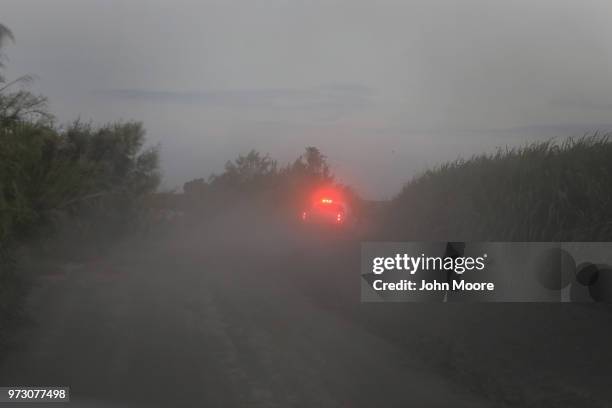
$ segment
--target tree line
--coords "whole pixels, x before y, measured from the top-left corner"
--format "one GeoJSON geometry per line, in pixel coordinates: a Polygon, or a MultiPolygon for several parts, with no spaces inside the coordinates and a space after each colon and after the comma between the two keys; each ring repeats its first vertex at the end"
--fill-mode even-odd
{"type": "MultiPolygon", "coordinates": [[[[140,122],[118,122],[97,126],[77,120],[66,126],[60,126],[47,107],[47,98],[31,93],[29,86],[34,77],[26,75],[13,79],[6,78],[3,63],[6,59],[3,46],[15,40],[13,34],[6,26],[0,24],[0,320],[14,309],[23,283],[18,271],[18,252],[25,247],[42,247],[61,231],[74,239],[64,241],[67,245],[96,237],[98,244],[101,238],[109,240],[126,229],[133,220],[141,199],[157,188],[160,180],[158,148],[146,146],[145,130],[140,122]]],[[[65,248],[65,252],[79,253],[79,248],[65,248]]]]}

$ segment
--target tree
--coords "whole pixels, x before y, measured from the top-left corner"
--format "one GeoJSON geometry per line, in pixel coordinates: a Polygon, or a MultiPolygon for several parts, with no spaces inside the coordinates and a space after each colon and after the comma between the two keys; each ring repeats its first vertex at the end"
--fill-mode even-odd
{"type": "Polygon", "coordinates": [[[246,156],[241,155],[233,161],[227,161],[223,174],[217,175],[213,174],[210,178],[209,184],[214,188],[224,188],[248,190],[253,190],[262,187],[272,180],[277,174],[277,163],[267,155],[263,155],[252,149],[246,156]]]}
{"type": "MultiPolygon", "coordinates": [[[[30,75],[23,75],[11,81],[7,81],[1,71],[0,73],[0,124],[4,125],[8,125],[28,120],[51,122],[53,118],[47,110],[47,99],[42,96],[33,94],[27,90],[27,86],[34,80],[34,76],[30,75]],[[14,90],[17,86],[20,89],[14,90]]],[[[7,41],[14,41],[14,36],[10,29],[0,23],[0,70],[4,69],[4,63],[6,57],[2,50],[7,41]]]]}
{"type": "Polygon", "coordinates": [[[158,168],[159,162],[157,148],[144,148],[145,132],[139,122],[117,123],[97,128],[76,122],[63,132],[59,132],[53,128],[25,122],[16,127],[1,128],[0,139],[0,242],[9,238],[20,238],[43,225],[59,212],[77,214],[82,208],[101,204],[108,213],[119,202],[128,203],[156,189],[160,179],[158,168]]]}
{"type": "Polygon", "coordinates": [[[158,147],[144,148],[146,132],[140,122],[111,123],[95,129],[91,124],[85,124],[76,120],[61,136],[63,157],[73,162],[80,163],[84,172],[88,175],[88,185],[81,191],[86,192],[88,197],[90,193],[99,194],[127,194],[137,196],[154,191],[160,182],[159,165],[159,154],[158,147]]]}
{"type": "Polygon", "coordinates": [[[326,156],[322,154],[318,148],[310,146],[306,148],[306,151],[302,157],[306,164],[306,168],[307,172],[314,176],[319,177],[322,179],[330,179],[331,177],[330,171],[326,156]]]}
{"type": "Polygon", "coordinates": [[[305,148],[305,153],[300,156],[294,163],[285,170],[290,178],[297,179],[313,183],[325,183],[332,182],[333,178],[326,156],[322,154],[318,148],[311,146],[305,148]]]}

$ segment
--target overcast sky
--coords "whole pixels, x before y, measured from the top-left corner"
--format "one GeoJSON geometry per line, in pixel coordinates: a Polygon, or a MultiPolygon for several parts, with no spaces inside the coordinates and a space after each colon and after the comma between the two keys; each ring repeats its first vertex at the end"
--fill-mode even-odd
{"type": "Polygon", "coordinates": [[[151,142],[161,143],[165,187],[181,186],[187,180],[221,170],[225,161],[254,148],[285,162],[296,158],[305,146],[316,145],[327,154],[338,176],[369,197],[390,197],[415,174],[443,161],[533,139],[579,134],[592,129],[612,129],[612,1],[531,0],[363,1],[197,0],[2,0],[0,22],[12,29],[18,42],[7,47],[9,77],[31,72],[39,77],[33,88],[49,96],[52,110],[62,123],[79,117],[99,122],[120,119],[143,120],[151,142]]]}

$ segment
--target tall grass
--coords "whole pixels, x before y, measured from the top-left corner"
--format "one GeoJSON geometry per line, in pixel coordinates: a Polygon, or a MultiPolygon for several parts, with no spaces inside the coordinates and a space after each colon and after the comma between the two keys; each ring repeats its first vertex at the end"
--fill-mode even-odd
{"type": "Polygon", "coordinates": [[[410,181],[392,201],[386,226],[394,239],[410,240],[521,241],[612,241],[612,142],[609,135],[596,134],[576,139],[569,139],[560,143],[552,141],[534,143],[524,147],[500,149],[495,154],[475,156],[467,160],[459,160],[439,166],[410,181]]]}

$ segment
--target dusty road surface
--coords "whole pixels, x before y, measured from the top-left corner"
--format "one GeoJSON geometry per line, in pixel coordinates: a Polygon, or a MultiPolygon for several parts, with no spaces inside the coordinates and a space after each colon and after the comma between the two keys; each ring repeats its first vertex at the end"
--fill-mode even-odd
{"type": "Polygon", "coordinates": [[[358,241],[339,238],[316,244],[310,239],[300,241],[287,237],[263,242],[262,232],[251,231],[239,238],[221,234],[177,235],[170,238],[121,245],[109,255],[83,264],[63,266],[62,272],[45,277],[33,293],[27,307],[33,321],[18,333],[16,348],[10,351],[0,367],[0,385],[69,385],[72,391],[72,406],[93,407],[369,407],[378,406],[463,407],[492,406],[429,369],[410,350],[402,349],[353,320],[346,311],[359,306],[358,241]],[[337,294],[338,268],[344,267],[352,276],[337,294]]]}
{"type": "Polygon", "coordinates": [[[221,225],[190,226],[117,244],[109,254],[78,264],[67,264],[45,274],[31,294],[27,308],[30,321],[14,335],[13,345],[0,364],[0,385],[71,386],[73,407],[413,407],[607,407],[612,400],[608,368],[612,362],[609,344],[610,311],[606,306],[523,304],[448,304],[360,303],[359,238],[350,234],[298,233],[291,228],[272,228],[268,223],[246,226],[234,216],[221,225]]]}

